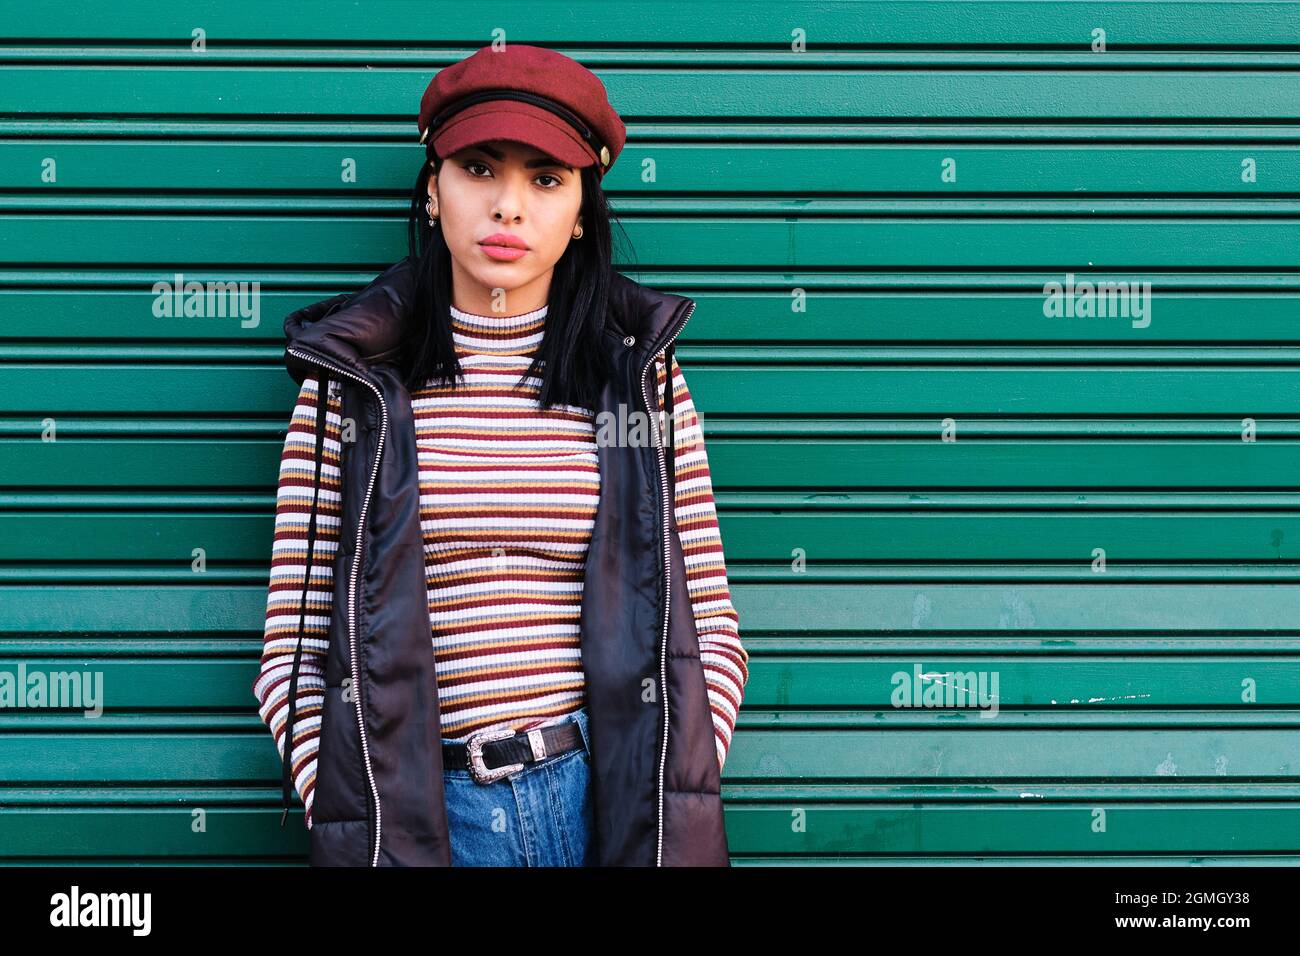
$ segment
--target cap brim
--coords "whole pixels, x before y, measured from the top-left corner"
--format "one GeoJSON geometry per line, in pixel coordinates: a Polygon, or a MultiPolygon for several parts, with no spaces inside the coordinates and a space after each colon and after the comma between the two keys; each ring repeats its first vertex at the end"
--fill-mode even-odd
{"type": "Polygon", "coordinates": [[[455,115],[437,132],[433,145],[438,156],[445,158],[465,148],[496,140],[511,140],[529,145],[569,166],[582,167],[593,165],[597,159],[584,145],[577,132],[559,117],[548,111],[519,101],[501,100],[477,104],[455,115]]]}

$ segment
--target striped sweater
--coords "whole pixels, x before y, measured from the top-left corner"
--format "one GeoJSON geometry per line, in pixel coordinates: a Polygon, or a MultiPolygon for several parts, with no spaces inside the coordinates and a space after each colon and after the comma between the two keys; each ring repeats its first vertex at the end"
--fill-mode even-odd
{"type": "MultiPolygon", "coordinates": [[[[460,741],[489,725],[521,729],[556,722],[585,704],[579,628],[585,560],[599,497],[600,480],[593,412],[573,405],[540,409],[536,376],[517,384],[541,344],[546,308],[517,316],[482,316],[451,309],[452,333],[465,377],[454,388],[431,382],[411,393],[416,433],[428,603],[443,737],[460,741]]],[[[740,640],[737,615],[731,601],[703,437],[686,381],[673,357],[675,510],[712,714],[719,765],[724,764],[748,675],[748,655],[740,640]]],[[[263,722],[272,730],[281,758],[306,554],[307,526],[315,473],[316,382],[309,378],[302,385],[282,452],[261,669],[253,687],[263,722]]],[[[336,381],[330,383],[316,545],[298,682],[292,773],[310,827],[324,682],[324,667],[340,521],[341,398],[336,381]]],[[[654,362],[661,410],[669,372],[661,352],[654,362]]]]}

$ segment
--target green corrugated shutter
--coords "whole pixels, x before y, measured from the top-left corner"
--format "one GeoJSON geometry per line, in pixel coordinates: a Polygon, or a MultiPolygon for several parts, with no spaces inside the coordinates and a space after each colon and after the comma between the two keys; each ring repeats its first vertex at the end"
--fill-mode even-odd
{"type": "Polygon", "coordinates": [[[404,253],[404,198],[420,158],[412,115],[429,75],[494,38],[555,46],[597,70],[629,124],[629,144],[607,181],[636,252],[640,280],[700,301],[678,350],[707,434],[733,591],[753,669],[723,785],[735,863],[990,860],[1300,861],[1298,593],[1300,419],[1297,239],[1300,13],[1289,3],[568,3],[507,6],[311,3],[282,9],[242,2],[0,7],[0,327],[4,512],[0,516],[4,669],[100,671],[105,714],[44,710],[0,712],[0,844],[8,860],[302,861],[306,832],[278,825],[278,760],[250,696],[260,648],[278,451],[295,389],[280,363],[283,313],[324,294],[356,287],[404,253]],[[174,277],[261,282],[260,320],[155,317],[153,285],[174,277]],[[1151,319],[1044,315],[1044,285],[1070,277],[1152,283],[1151,319]],[[938,687],[966,671],[997,679],[997,712],[892,705],[896,674],[938,687]]]}

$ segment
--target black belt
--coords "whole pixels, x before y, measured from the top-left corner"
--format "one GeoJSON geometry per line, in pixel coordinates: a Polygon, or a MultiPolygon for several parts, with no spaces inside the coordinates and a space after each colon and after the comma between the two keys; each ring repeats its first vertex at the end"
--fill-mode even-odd
{"type": "Polygon", "coordinates": [[[520,731],[505,729],[486,730],[475,733],[462,743],[442,743],[444,769],[469,769],[477,783],[487,784],[522,769],[528,763],[538,761],[585,745],[581,730],[573,720],[562,723],[520,731]]]}

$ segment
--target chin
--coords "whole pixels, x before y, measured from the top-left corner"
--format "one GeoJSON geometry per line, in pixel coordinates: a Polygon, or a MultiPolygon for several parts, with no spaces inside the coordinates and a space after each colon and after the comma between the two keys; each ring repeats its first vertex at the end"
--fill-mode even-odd
{"type": "Polygon", "coordinates": [[[517,262],[491,262],[472,272],[475,278],[488,288],[504,288],[507,292],[525,285],[541,274],[530,268],[526,270],[517,262]]]}

